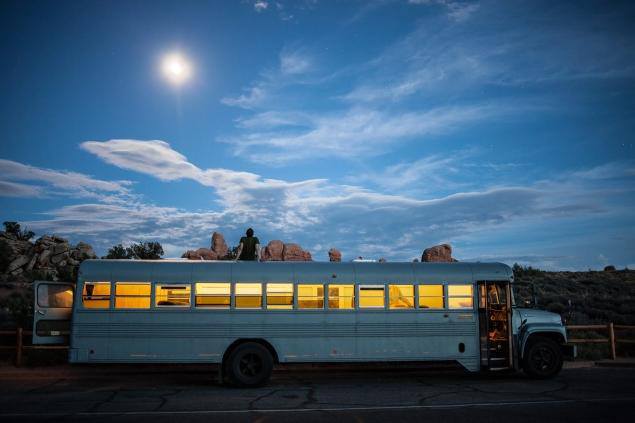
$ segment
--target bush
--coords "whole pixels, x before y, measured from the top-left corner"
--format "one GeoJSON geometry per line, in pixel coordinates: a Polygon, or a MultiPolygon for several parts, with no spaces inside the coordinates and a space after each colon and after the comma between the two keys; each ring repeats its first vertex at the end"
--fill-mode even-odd
{"type": "Polygon", "coordinates": [[[125,248],[121,243],[110,248],[106,256],[102,257],[104,259],[132,259],[132,253],[129,248],[125,248]]]}
{"type": "Polygon", "coordinates": [[[30,290],[25,293],[17,292],[13,292],[8,296],[0,300],[0,308],[14,321],[16,325],[25,328],[29,328],[32,326],[33,316],[33,292],[30,290]]]}
{"type": "Polygon", "coordinates": [[[152,260],[156,260],[160,259],[164,252],[163,248],[159,242],[142,242],[134,244],[129,248],[131,249],[133,258],[139,259],[152,260]]]}
{"type": "Polygon", "coordinates": [[[164,253],[164,250],[159,242],[140,242],[131,245],[130,247],[125,247],[121,244],[116,245],[109,249],[107,255],[102,258],[106,259],[130,259],[153,260],[159,260],[164,253]]]}
{"type": "Polygon", "coordinates": [[[10,221],[6,221],[2,224],[5,226],[5,232],[14,235],[17,239],[25,241],[29,241],[35,235],[34,232],[30,231],[26,229],[22,230],[20,224],[16,222],[10,221]]]}

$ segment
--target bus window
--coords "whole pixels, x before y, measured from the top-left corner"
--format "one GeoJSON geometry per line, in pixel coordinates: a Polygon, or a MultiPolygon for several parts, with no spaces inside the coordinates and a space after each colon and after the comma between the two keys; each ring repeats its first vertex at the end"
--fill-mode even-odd
{"type": "Polygon", "coordinates": [[[434,309],[444,309],[444,302],[443,285],[418,285],[419,297],[419,308],[434,309]]]}
{"type": "Polygon", "coordinates": [[[110,307],[111,282],[85,282],[83,287],[82,296],[82,301],[85,308],[91,308],[106,309],[110,307]]]}
{"type": "Polygon", "coordinates": [[[414,308],[414,285],[389,285],[389,308],[394,309],[414,308]]]}
{"type": "Polygon", "coordinates": [[[196,283],[195,289],[196,297],[196,307],[220,308],[225,309],[230,307],[231,288],[229,283],[196,283]]]}
{"type": "Polygon", "coordinates": [[[156,287],[155,296],[156,306],[163,307],[190,307],[190,298],[191,288],[189,284],[157,284],[156,287]]]}
{"type": "Polygon", "coordinates": [[[245,308],[258,309],[262,307],[262,285],[259,283],[235,283],[235,308],[245,308]]]}
{"type": "Polygon", "coordinates": [[[297,285],[298,293],[298,309],[323,309],[324,305],[324,286],[320,284],[318,285],[301,284],[297,285]]]}
{"type": "Polygon", "coordinates": [[[448,285],[448,307],[451,309],[468,309],[473,308],[473,289],[472,285],[448,285]]]}
{"type": "Polygon", "coordinates": [[[328,284],[328,305],[329,309],[354,309],[354,285],[334,285],[328,284]]]}
{"type": "Polygon", "coordinates": [[[43,283],[38,286],[37,299],[38,305],[43,308],[71,308],[73,304],[73,293],[71,285],[65,285],[47,284],[43,283]]]}
{"type": "Polygon", "coordinates": [[[150,308],[151,284],[148,282],[116,282],[115,287],[115,308],[128,308],[145,309],[150,308]]]}
{"type": "Polygon", "coordinates": [[[385,295],[384,297],[385,287],[382,285],[360,285],[359,298],[359,308],[384,308],[384,303],[385,295]]]}
{"type": "Polygon", "coordinates": [[[267,293],[267,309],[293,309],[293,284],[289,283],[267,283],[266,287],[267,293]]]}

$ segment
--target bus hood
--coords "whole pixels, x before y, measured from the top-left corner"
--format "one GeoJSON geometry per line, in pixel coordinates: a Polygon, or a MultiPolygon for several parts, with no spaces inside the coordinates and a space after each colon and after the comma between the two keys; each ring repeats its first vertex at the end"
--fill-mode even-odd
{"type": "Polygon", "coordinates": [[[526,324],[539,323],[555,323],[562,326],[562,320],[560,315],[555,313],[537,309],[523,308],[517,308],[521,321],[525,321],[526,319],[526,324]]]}

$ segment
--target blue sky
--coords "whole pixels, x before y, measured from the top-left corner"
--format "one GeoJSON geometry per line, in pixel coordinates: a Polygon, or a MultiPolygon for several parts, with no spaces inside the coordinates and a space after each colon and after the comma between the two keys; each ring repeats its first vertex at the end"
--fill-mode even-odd
{"type": "Polygon", "coordinates": [[[600,268],[607,264],[635,267],[635,54],[634,5],[630,2],[577,2],[412,0],[394,1],[196,1],[58,2],[3,1],[0,7],[0,140],[0,219],[20,221],[38,234],[51,233],[91,243],[101,255],[113,244],[158,239],[172,257],[187,249],[208,246],[211,231],[219,230],[232,245],[250,225],[264,244],[275,238],[299,243],[323,261],[330,246],[341,249],[345,260],[357,257],[413,260],[426,246],[451,242],[458,260],[494,260],[553,269],[600,268]],[[162,57],[176,51],[192,63],[192,77],[179,86],[169,83],[159,70],[162,57]]]}

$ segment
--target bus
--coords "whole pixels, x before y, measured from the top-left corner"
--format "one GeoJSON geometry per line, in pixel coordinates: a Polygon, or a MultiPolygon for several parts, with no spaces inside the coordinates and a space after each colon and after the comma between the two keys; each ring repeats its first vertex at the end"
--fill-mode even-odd
{"type": "Polygon", "coordinates": [[[80,266],[77,283],[36,281],[33,344],[49,344],[69,342],[69,363],[218,363],[220,380],[236,386],[258,386],[267,382],[276,363],[328,363],[454,361],[471,372],[521,369],[533,378],[550,378],[560,371],[564,356],[573,354],[560,315],[536,309],[515,307],[512,293],[513,271],[501,263],[243,262],[238,261],[136,260],[86,260],[80,266]]]}

